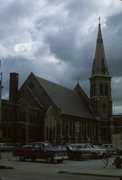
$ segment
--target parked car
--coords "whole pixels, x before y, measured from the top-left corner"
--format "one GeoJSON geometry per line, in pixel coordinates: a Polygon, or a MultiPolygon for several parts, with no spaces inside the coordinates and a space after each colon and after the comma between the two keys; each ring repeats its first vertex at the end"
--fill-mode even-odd
{"type": "Polygon", "coordinates": [[[116,155],[117,151],[118,150],[114,148],[113,145],[114,144],[102,144],[101,147],[105,149],[109,155],[116,155]]]}
{"type": "Polygon", "coordinates": [[[94,145],[90,143],[86,143],[88,147],[89,147],[91,152],[92,152],[92,158],[94,159],[99,158],[103,158],[103,156],[105,156],[107,152],[105,148],[103,148],[98,145],[94,145]]]}
{"type": "Polygon", "coordinates": [[[13,156],[19,156],[20,161],[25,161],[27,159],[31,159],[32,161],[36,161],[36,159],[43,159],[47,162],[49,163],[53,163],[55,161],[59,162],[63,162],[63,160],[68,159],[67,153],[63,150],[60,149],[56,147],[53,147],[52,144],[51,144],[47,142],[33,142],[33,143],[22,146],[24,147],[19,148],[15,148],[13,151],[13,156]]]}
{"type": "Polygon", "coordinates": [[[93,145],[90,143],[78,143],[76,144],[70,144],[70,146],[75,147],[78,151],[82,151],[84,155],[84,157],[87,156],[85,157],[90,156],[88,157],[94,159],[101,158],[102,158],[105,153],[106,155],[106,150],[97,146],[93,145]]]}
{"type": "Polygon", "coordinates": [[[15,148],[14,147],[12,144],[8,143],[0,143],[0,152],[4,152],[11,151],[15,148]]]}
{"type": "Polygon", "coordinates": [[[79,144],[67,144],[66,147],[67,151],[68,159],[73,160],[83,160],[81,159],[91,158],[91,152],[89,150],[81,148],[77,148],[79,147],[77,145],[79,144]]]}

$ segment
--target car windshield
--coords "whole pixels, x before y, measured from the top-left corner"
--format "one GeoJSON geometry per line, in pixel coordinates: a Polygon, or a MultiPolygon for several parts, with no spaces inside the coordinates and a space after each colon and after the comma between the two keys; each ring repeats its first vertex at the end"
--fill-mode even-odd
{"type": "Polygon", "coordinates": [[[44,147],[52,147],[52,144],[50,143],[43,143],[44,147]]]}
{"type": "Polygon", "coordinates": [[[70,144],[69,149],[72,150],[76,150],[76,147],[75,146],[71,146],[70,144]]]}
{"type": "Polygon", "coordinates": [[[44,148],[47,147],[45,148],[52,147],[52,144],[47,142],[32,142],[34,143],[29,143],[29,144],[22,146],[25,148],[44,148]]]}
{"type": "Polygon", "coordinates": [[[95,146],[90,143],[89,144],[89,145],[91,148],[95,148],[95,146]]]}
{"type": "Polygon", "coordinates": [[[80,144],[75,146],[77,147],[75,148],[79,149],[88,148],[87,144],[80,144]]]}

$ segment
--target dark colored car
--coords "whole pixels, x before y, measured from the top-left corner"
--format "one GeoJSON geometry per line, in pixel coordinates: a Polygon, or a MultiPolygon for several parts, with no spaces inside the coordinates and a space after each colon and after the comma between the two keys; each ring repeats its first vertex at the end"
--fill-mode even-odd
{"type": "Polygon", "coordinates": [[[25,161],[27,159],[31,159],[32,161],[36,161],[36,159],[43,159],[47,162],[49,163],[58,162],[63,162],[63,160],[68,159],[68,157],[65,151],[58,148],[52,147],[52,145],[50,143],[46,142],[35,142],[24,146],[20,148],[15,148],[13,151],[13,156],[19,156],[20,161],[25,161]]]}

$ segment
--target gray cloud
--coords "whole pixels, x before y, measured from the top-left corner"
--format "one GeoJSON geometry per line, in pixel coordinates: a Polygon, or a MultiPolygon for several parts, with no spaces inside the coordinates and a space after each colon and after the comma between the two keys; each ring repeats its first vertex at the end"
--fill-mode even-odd
{"type": "Polygon", "coordinates": [[[116,112],[120,112],[120,108],[122,105],[122,97],[121,93],[122,89],[122,74],[121,70],[122,58],[121,50],[122,44],[122,23],[121,19],[122,15],[120,5],[121,2],[108,0],[106,3],[106,0],[101,1],[95,0],[94,1],[88,0],[48,0],[41,1],[37,0],[10,0],[6,1],[2,0],[0,6],[0,49],[2,62],[3,80],[4,85],[3,94],[4,96],[8,90],[8,81],[9,73],[14,71],[20,73],[20,86],[31,71],[40,76],[47,79],[71,88],[74,88],[77,82],[77,78],[79,77],[82,88],[89,94],[89,82],[88,78],[90,77],[94,55],[97,35],[97,23],[98,16],[102,16],[102,30],[107,60],[110,72],[113,77],[112,84],[113,100],[116,107],[116,112]]]}
{"type": "Polygon", "coordinates": [[[20,78],[19,79],[19,85],[21,86],[23,82],[27,77],[30,73],[31,72],[33,71],[33,67],[29,60],[25,59],[22,57],[7,57],[9,58],[2,59],[2,70],[1,68],[3,76],[3,82],[2,82],[4,89],[3,87],[2,93],[3,91],[3,96],[7,96],[8,98],[8,94],[9,80],[9,75],[11,72],[15,72],[19,73],[20,78]]]}
{"type": "Polygon", "coordinates": [[[106,47],[110,69],[112,76],[117,77],[118,77],[122,76],[121,64],[122,62],[122,54],[121,50],[122,44],[122,20],[121,22],[122,13],[120,13],[122,12],[118,13],[112,16],[108,17],[107,22],[106,20],[106,25],[107,27],[105,31],[106,47]]]}
{"type": "Polygon", "coordinates": [[[0,28],[2,32],[0,38],[2,38],[6,39],[10,37],[11,34],[11,36],[15,36],[15,34],[21,33],[20,31],[24,28],[25,30],[26,26],[25,24],[23,27],[23,22],[30,18],[33,14],[35,10],[34,1],[30,0],[31,1],[26,0],[28,1],[21,0],[17,1],[15,0],[11,1],[9,0],[8,3],[4,4],[3,7],[0,12],[0,28]],[[29,2],[29,7],[28,5],[29,2]]]}

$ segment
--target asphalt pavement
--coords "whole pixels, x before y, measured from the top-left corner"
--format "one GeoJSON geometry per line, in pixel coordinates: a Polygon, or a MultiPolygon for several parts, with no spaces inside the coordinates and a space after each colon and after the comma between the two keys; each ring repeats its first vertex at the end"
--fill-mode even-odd
{"type": "Polygon", "coordinates": [[[109,162],[107,167],[104,166],[103,161],[104,160],[93,160],[75,161],[70,161],[68,160],[63,163],[59,164],[51,164],[49,165],[43,162],[37,161],[36,163],[28,162],[20,162],[18,161],[18,157],[14,157],[10,154],[12,153],[3,153],[1,154],[0,165],[0,169],[15,169],[23,171],[23,170],[28,169],[32,172],[35,171],[33,172],[37,171],[37,167],[41,167],[41,169],[40,170],[46,173],[47,171],[51,173],[55,172],[58,173],[62,174],[79,175],[84,176],[103,177],[107,177],[112,179],[113,178],[117,178],[122,180],[122,168],[120,169],[116,169],[113,165],[112,167],[112,163],[114,159],[111,158],[109,162]]]}

